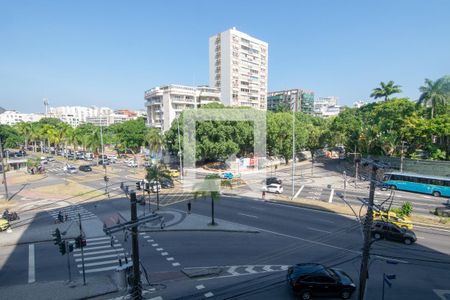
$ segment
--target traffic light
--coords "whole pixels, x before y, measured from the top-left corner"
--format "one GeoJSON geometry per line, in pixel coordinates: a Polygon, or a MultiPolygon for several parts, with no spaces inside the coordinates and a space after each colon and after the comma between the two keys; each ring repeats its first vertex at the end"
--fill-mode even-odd
{"type": "Polygon", "coordinates": [[[72,253],[74,249],[74,245],[72,244],[67,245],[69,246],[69,254],[71,251],[72,253]]]}
{"type": "Polygon", "coordinates": [[[54,240],[54,244],[57,245],[61,244],[61,242],[62,240],[60,231],[57,227],[54,232],[53,234],[52,232],[52,236],[56,238],[52,239],[54,240]]]}
{"type": "Polygon", "coordinates": [[[59,249],[61,254],[64,255],[66,254],[66,243],[64,242],[59,244],[59,249]]]}
{"type": "Polygon", "coordinates": [[[78,236],[75,240],[75,247],[78,248],[85,247],[87,245],[86,238],[85,240],[82,236],[78,236]]]}

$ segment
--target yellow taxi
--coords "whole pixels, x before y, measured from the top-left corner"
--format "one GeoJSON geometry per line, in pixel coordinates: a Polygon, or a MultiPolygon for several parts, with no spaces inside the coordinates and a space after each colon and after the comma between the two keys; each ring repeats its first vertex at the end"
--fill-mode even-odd
{"type": "Polygon", "coordinates": [[[168,169],[169,175],[172,177],[178,177],[180,176],[180,172],[178,170],[174,169],[168,169]]]}
{"type": "Polygon", "coordinates": [[[389,222],[401,228],[403,228],[411,230],[413,229],[413,224],[411,220],[408,217],[404,216],[398,216],[395,212],[391,212],[377,211],[373,213],[373,219],[375,220],[379,220],[389,222]]]}
{"type": "Polygon", "coordinates": [[[9,228],[10,225],[8,220],[1,218],[0,219],[0,231],[3,231],[9,228]]]}

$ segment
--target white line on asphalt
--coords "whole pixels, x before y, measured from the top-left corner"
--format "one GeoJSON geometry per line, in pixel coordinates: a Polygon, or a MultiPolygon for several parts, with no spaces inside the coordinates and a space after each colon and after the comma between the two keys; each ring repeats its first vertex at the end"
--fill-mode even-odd
{"type": "Polygon", "coordinates": [[[202,285],[198,285],[195,287],[199,290],[206,288],[205,287],[203,284],[202,285]]]}
{"type": "Polygon", "coordinates": [[[235,271],[238,267],[237,266],[233,266],[229,268],[227,272],[233,275],[239,275],[241,274],[235,271]]]}
{"type": "Polygon", "coordinates": [[[150,242],[150,243],[155,241],[152,239],[147,241],[150,242]]]}
{"type": "MultiPolygon", "coordinates": [[[[85,267],[95,266],[99,265],[114,264],[117,266],[119,264],[118,261],[119,260],[110,260],[106,261],[97,262],[89,263],[84,263],[85,267]]],[[[80,268],[82,267],[82,264],[78,264],[77,267],[80,268]]]]}
{"type": "Polygon", "coordinates": [[[176,262],[171,264],[173,265],[171,266],[180,266],[180,263],[176,262]]]}
{"type": "Polygon", "coordinates": [[[215,295],[211,292],[207,292],[209,293],[205,293],[204,296],[207,298],[214,296],[215,295]]]}
{"type": "Polygon", "coordinates": [[[293,198],[295,198],[299,196],[299,195],[302,191],[304,187],[304,185],[302,185],[294,196],[293,198]]]}
{"type": "MultiPolygon", "coordinates": [[[[119,254],[114,254],[108,255],[98,256],[86,258],[84,258],[85,261],[96,260],[107,258],[113,258],[111,257],[117,258],[117,262],[119,256],[124,256],[124,254],[122,253],[117,253],[119,254]]],[[[82,261],[81,257],[74,260],[77,262],[78,262],[82,261]]]]}
{"type": "Polygon", "coordinates": [[[151,237],[147,235],[144,235],[144,239],[145,237],[146,239],[151,237]]]}
{"type": "Polygon", "coordinates": [[[28,283],[31,283],[35,282],[35,251],[34,244],[29,244],[29,260],[28,279],[28,283]]]}
{"type": "MultiPolygon", "coordinates": [[[[150,300],[162,300],[164,299],[160,296],[155,297],[148,299],[150,300]]],[[[123,299],[123,297],[120,297],[120,299],[123,299]]]]}
{"type": "Polygon", "coordinates": [[[259,218],[256,216],[242,213],[238,213],[238,215],[241,215],[253,218],[259,218]]]}
{"type": "Polygon", "coordinates": [[[156,250],[159,251],[163,251],[165,249],[161,248],[157,248],[156,250]]]}
{"type": "Polygon", "coordinates": [[[168,254],[168,252],[162,252],[161,255],[163,256],[167,256],[168,254]]]}
{"type": "MultiPolygon", "coordinates": [[[[85,252],[86,253],[92,250],[96,250],[100,249],[111,248],[111,246],[109,243],[108,245],[99,246],[95,246],[91,247],[89,246],[83,247],[83,248],[85,252]]],[[[81,249],[79,248],[75,249],[74,248],[74,252],[81,252],[81,249]]],[[[113,246],[121,246],[120,244],[116,244],[113,246]]]]}
{"type": "MultiPolygon", "coordinates": [[[[116,248],[118,249],[103,250],[86,253],[83,254],[85,255],[92,255],[96,254],[107,253],[123,251],[125,249],[121,248],[116,248]]],[[[73,254],[74,258],[75,257],[81,256],[81,253],[73,254]]]]}
{"type": "Polygon", "coordinates": [[[249,267],[245,268],[245,271],[249,273],[257,273],[254,269],[253,271],[254,266],[247,266],[249,267]]]}
{"type": "MultiPolygon", "coordinates": [[[[99,268],[95,269],[91,269],[85,270],[85,273],[92,273],[106,271],[113,270],[117,269],[118,266],[110,266],[112,267],[99,268]]],[[[79,273],[82,274],[82,270],[80,270],[79,273]]]]}
{"type": "Polygon", "coordinates": [[[329,231],[323,230],[311,227],[307,227],[307,229],[309,229],[315,231],[326,233],[332,233],[329,231]]]}
{"type": "Polygon", "coordinates": [[[98,237],[96,238],[90,238],[86,239],[87,242],[94,241],[106,240],[110,240],[112,238],[108,237],[98,237]]]}
{"type": "Polygon", "coordinates": [[[151,245],[154,247],[156,247],[160,245],[156,243],[151,245]]]}
{"type": "Polygon", "coordinates": [[[173,257],[169,257],[165,259],[168,261],[172,261],[175,259],[173,257]]]}

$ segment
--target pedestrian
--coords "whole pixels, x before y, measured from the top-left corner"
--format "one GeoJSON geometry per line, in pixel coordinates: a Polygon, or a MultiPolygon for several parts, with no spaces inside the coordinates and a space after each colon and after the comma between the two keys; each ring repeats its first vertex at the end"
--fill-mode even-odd
{"type": "Polygon", "coordinates": [[[189,200],[187,204],[188,210],[188,214],[191,214],[191,203],[189,200]]]}
{"type": "Polygon", "coordinates": [[[66,223],[68,220],[68,215],[69,214],[65,213],[64,220],[66,223]]]}
{"type": "Polygon", "coordinates": [[[60,212],[59,210],[58,215],[57,217],[59,222],[62,223],[63,223],[63,216],[61,210],[60,212]]]}
{"type": "Polygon", "coordinates": [[[265,191],[262,191],[262,199],[265,199],[265,191]]]}

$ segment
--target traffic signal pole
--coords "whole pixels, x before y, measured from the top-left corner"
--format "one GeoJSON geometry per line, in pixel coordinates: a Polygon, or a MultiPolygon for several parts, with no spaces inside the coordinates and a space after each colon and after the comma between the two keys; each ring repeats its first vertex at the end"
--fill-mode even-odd
{"type": "Polygon", "coordinates": [[[131,214],[131,222],[134,222],[134,227],[133,225],[131,229],[132,241],[132,249],[133,271],[133,280],[132,295],[132,299],[137,300],[142,299],[141,282],[140,278],[139,257],[138,229],[137,220],[138,222],[137,213],[137,202],[136,193],[134,192],[130,192],[131,214]]]}
{"type": "Polygon", "coordinates": [[[369,201],[364,226],[364,243],[361,262],[359,284],[359,295],[358,300],[365,300],[366,284],[368,277],[368,271],[370,254],[371,240],[371,230],[373,219],[373,210],[374,202],[375,188],[376,176],[378,168],[377,164],[373,163],[372,165],[372,169],[370,181],[369,201]]]}
{"type": "Polygon", "coordinates": [[[71,274],[70,259],[69,242],[66,240],[65,242],[64,240],[66,252],[67,258],[67,262],[69,277],[69,284],[71,281],[71,274]]]}
{"type": "MultiPolygon", "coordinates": [[[[83,285],[86,285],[85,267],[84,259],[83,242],[81,242],[81,253],[82,265],[83,281],[83,285]]],[[[78,212],[79,223],[80,237],[84,236],[83,235],[81,219],[81,216],[78,212]]]]}

